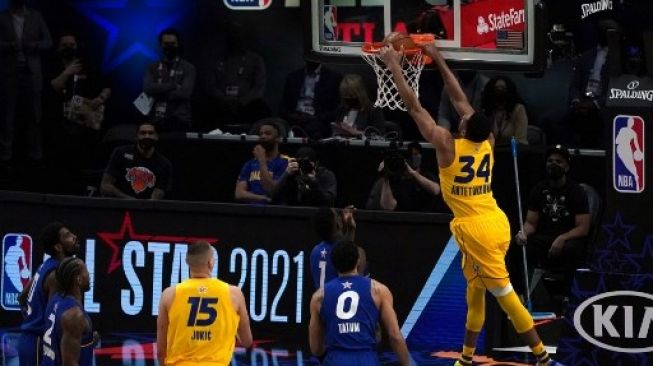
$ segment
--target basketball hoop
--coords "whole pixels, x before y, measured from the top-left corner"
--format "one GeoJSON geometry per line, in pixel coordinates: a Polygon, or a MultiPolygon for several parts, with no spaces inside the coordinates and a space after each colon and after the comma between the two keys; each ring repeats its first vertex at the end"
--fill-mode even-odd
{"type": "MultiPolygon", "coordinates": [[[[407,110],[399,94],[391,72],[380,57],[380,50],[387,45],[379,41],[372,43],[363,43],[361,56],[373,69],[376,75],[378,87],[377,92],[377,97],[374,106],[381,108],[388,108],[392,110],[399,109],[405,111],[407,110]]],[[[419,81],[424,65],[432,62],[431,58],[422,54],[422,50],[420,46],[434,41],[435,38],[433,34],[409,34],[410,37],[416,46],[408,49],[404,49],[401,65],[404,75],[411,89],[419,96],[419,81]]]]}

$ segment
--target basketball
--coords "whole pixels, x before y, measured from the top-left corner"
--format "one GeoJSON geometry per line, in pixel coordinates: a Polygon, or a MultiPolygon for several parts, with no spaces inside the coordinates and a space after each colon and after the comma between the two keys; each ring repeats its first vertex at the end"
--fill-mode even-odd
{"type": "Polygon", "coordinates": [[[643,158],[644,157],[642,151],[638,150],[634,152],[634,160],[637,161],[641,161],[643,158]]]}
{"type": "Polygon", "coordinates": [[[416,47],[416,45],[411,37],[405,34],[396,32],[392,32],[386,36],[383,43],[386,45],[392,44],[393,48],[398,51],[402,49],[402,47],[405,49],[411,49],[416,47]]]}

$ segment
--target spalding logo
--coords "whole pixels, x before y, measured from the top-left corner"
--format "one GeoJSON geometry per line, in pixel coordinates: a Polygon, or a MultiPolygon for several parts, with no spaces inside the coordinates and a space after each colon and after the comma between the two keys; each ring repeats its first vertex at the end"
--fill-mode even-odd
{"type": "Polygon", "coordinates": [[[579,305],[574,314],[574,325],[579,334],[587,341],[597,346],[614,352],[631,353],[643,353],[653,351],[653,335],[651,331],[651,326],[653,322],[653,295],[634,291],[616,291],[599,294],[588,299],[579,305]]]}

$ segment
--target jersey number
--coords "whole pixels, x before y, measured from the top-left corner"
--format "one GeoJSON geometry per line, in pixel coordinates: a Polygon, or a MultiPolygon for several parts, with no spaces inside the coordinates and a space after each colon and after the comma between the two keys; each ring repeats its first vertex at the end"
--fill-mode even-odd
{"type": "Polygon", "coordinates": [[[189,297],[188,302],[191,306],[187,324],[189,327],[196,326],[209,326],[214,323],[217,317],[217,308],[218,298],[189,297]],[[199,314],[205,315],[202,319],[197,319],[199,314]]]}
{"type": "Polygon", "coordinates": [[[454,182],[463,184],[471,182],[475,177],[480,177],[485,179],[485,183],[489,181],[491,174],[489,167],[490,165],[490,154],[485,154],[483,157],[476,170],[474,168],[475,160],[475,156],[468,156],[464,155],[459,157],[459,163],[465,164],[461,169],[462,175],[458,175],[454,177],[454,182]]]}
{"type": "Polygon", "coordinates": [[[356,314],[359,302],[359,294],[354,291],[346,291],[339,296],[337,302],[336,311],[336,315],[339,319],[346,320],[353,318],[356,314]],[[349,306],[348,310],[345,310],[345,306],[349,298],[349,306]]]}
{"type": "Polygon", "coordinates": [[[320,288],[324,288],[325,278],[326,272],[325,274],[326,268],[326,261],[319,261],[320,276],[319,285],[320,288]]]}

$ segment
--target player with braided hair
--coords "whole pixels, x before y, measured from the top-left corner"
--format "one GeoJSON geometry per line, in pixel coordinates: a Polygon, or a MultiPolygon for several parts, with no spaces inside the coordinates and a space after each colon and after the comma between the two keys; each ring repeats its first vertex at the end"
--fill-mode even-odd
{"type": "Polygon", "coordinates": [[[43,361],[41,366],[64,366],[68,365],[89,366],[93,364],[93,346],[99,338],[97,332],[92,332],[92,323],[82,304],[82,294],[90,289],[89,273],[84,262],[80,258],[70,257],[62,261],[58,266],[55,274],[58,288],[58,292],[53,296],[48,304],[47,311],[48,316],[46,325],[47,327],[43,336],[43,361]]]}

